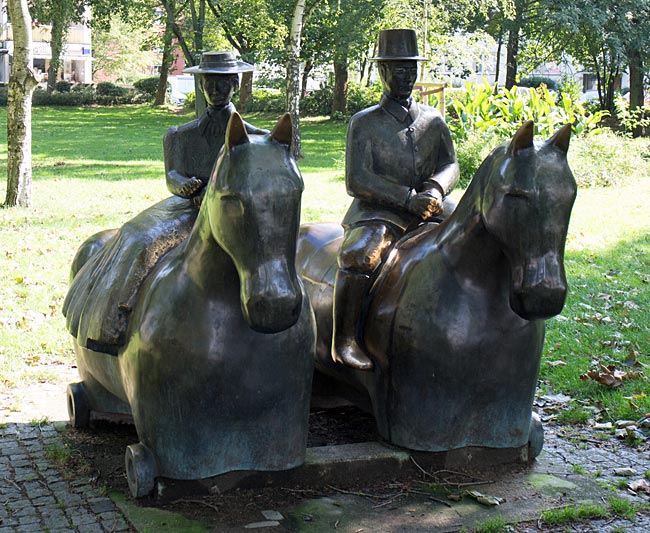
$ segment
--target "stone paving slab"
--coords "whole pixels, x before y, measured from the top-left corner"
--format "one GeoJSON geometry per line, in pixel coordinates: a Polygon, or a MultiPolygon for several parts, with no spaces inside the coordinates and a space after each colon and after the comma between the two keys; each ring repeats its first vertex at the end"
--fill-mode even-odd
{"type": "Polygon", "coordinates": [[[89,480],[64,478],[56,466],[56,459],[66,453],[63,441],[52,423],[30,424],[12,422],[0,426],[0,514],[0,533],[16,532],[71,531],[104,533],[109,532],[116,533],[134,531],[114,502],[90,484],[89,480]]]}

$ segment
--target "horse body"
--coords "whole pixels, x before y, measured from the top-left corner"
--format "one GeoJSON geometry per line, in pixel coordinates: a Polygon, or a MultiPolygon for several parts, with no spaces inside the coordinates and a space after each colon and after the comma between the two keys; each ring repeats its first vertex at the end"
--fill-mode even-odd
{"type": "Polygon", "coordinates": [[[426,224],[399,241],[372,287],[361,339],[376,365],[372,371],[358,371],[333,363],[329,352],[331,302],[325,294],[332,285],[336,230],[305,228],[306,243],[299,247],[298,260],[318,319],[317,369],[368,392],[381,434],[391,442],[414,450],[443,451],[464,447],[517,448],[528,443],[532,404],[538,376],[544,336],[544,319],[561,312],[566,292],[566,281],[562,264],[566,231],[577,186],[566,163],[569,130],[564,129],[547,143],[532,144],[532,123],[521,129],[510,144],[494,150],[477,173],[454,213],[440,225],[426,224]],[[316,241],[331,252],[321,251],[316,241]]]}
{"type": "MultiPolygon", "coordinates": [[[[186,240],[163,257],[144,281],[131,315],[124,345],[117,357],[96,352],[75,343],[81,373],[91,410],[131,412],[143,447],[155,457],[155,475],[179,479],[203,478],[234,470],[279,470],[295,467],[304,461],[314,345],[314,324],[312,312],[294,266],[296,236],[298,231],[302,180],[286,145],[276,141],[278,126],[270,138],[247,138],[238,115],[230,123],[226,149],[216,165],[195,225],[186,240]]],[[[137,465],[130,474],[127,455],[127,478],[136,497],[147,492],[137,487],[137,465]]]]}

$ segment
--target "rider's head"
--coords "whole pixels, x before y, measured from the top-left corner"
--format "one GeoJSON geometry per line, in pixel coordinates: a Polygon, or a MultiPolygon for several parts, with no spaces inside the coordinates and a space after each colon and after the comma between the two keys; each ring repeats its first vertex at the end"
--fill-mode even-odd
{"type": "Polygon", "coordinates": [[[199,86],[205,97],[206,102],[208,106],[215,107],[224,106],[229,103],[234,93],[239,86],[239,81],[238,74],[199,74],[199,86]]]}

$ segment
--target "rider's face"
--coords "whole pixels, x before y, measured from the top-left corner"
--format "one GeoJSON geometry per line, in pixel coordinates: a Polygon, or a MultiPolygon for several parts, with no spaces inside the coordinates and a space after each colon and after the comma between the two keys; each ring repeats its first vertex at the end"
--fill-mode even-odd
{"type": "Polygon", "coordinates": [[[417,78],[417,61],[413,60],[402,60],[398,61],[384,61],[379,64],[379,70],[385,92],[392,97],[401,100],[406,100],[410,96],[417,78]]]}
{"type": "Polygon", "coordinates": [[[238,86],[238,74],[201,74],[200,85],[202,91],[209,106],[220,106],[228,104],[234,92],[238,86]]]}

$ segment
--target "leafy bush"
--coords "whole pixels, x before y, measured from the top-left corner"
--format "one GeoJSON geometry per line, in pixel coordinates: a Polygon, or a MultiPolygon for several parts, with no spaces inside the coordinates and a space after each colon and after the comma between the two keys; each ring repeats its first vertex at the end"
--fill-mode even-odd
{"type": "Polygon", "coordinates": [[[632,131],[638,127],[644,128],[647,130],[650,126],[650,106],[646,105],[631,110],[628,102],[621,96],[617,96],[615,100],[615,112],[618,120],[627,135],[631,135],[632,131]]]}
{"type": "Polygon", "coordinates": [[[196,105],[196,92],[192,91],[188,93],[187,92],[184,102],[183,106],[185,110],[194,110],[196,105]]]}
{"type": "Polygon", "coordinates": [[[493,149],[506,140],[493,133],[474,131],[469,133],[465,139],[456,144],[456,154],[459,165],[460,173],[458,188],[465,188],[473,177],[481,163],[493,149]]]}
{"type": "Polygon", "coordinates": [[[55,106],[81,106],[90,103],[84,96],[83,94],[76,92],[54,92],[49,95],[45,89],[37,88],[33,94],[32,104],[35,106],[46,106],[50,105],[55,106]]]}
{"type": "Polygon", "coordinates": [[[518,85],[521,87],[526,87],[539,88],[542,84],[546,85],[547,89],[552,90],[557,90],[557,85],[556,81],[548,77],[540,76],[522,77],[518,85]]]}
{"type": "Polygon", "coordinates": [[[128,89],[118,86],[111,82],[101,82],[97,84],[95,89],[97,96],[120,97],[127,96],[129,92],[128,89]]]}
{"type": "Polygon", "coordinates": [[[542,86],[537,89],[530,88],[521,95],[516,86],[509,90],[504,88],[495,94],[491,85],[486,80],[483,84],[467,83],[465,92],[453,93],[448,106],[450,117],[448,121],[454,140],[458,142],[466,140],[470,132],[476,131],[493,133],[502,138],[510,137],[526,120],[534,120],[537,135],[549,137],[561,126],[568,123],[572,124],[574,134],[579,135],[600,131],[596,127],[603,117],[607,115],[607,111],[600,111],[589,114],[581,104],[572,100],[568,94],[561,94],[558,104],[546,87],[542,86]]]}
{"type": "Polygon", "coordinates": [[[569,163],[579,187],[601,187],[621,185],[627,178],[634,177],[649,178],[650,174],[647,161],[643,158],[648,156],[632,139],[623,139],[607,129],[602,134],[572,139],[569,154],[569,163]]]}
{"type": "MultiPolygon", "coordinates": [[[[348,99],[347,103],[348,107],[347,114],[352,115],[365,108],[378,103],[382,92],[381,84],[375,84],[370,87],[352,82],[348,83],[348,99]]],[[[325,84],[318,89],[310,93],[301,100],[301,111],[304,115],[319,116],[325,116],[330,115],[333,101],[333,85],[329,84],[325,84]]]]}
{"type": "Polygon", "coordinates": [[[281,113],[285,111],[285,96],[284,92],[269,89],[259,88],[254,88],[252,92],[252,99],[246,103],[246,112],[268,112],[281,113]]]}
{"type": "Polygon", "coordinates": [[[560,94],[566,94],[570,97],[573,102],[578,102],[582,95],[582,85],[571,75],[563,74],[558,83],[557,88],[560,94]]]}
{"type": "Polygon", "coordinates": [[[62,93],[66,93],[70,92],[73,85],[71,82],[67,81],[57,81],[55,85],[55,91],[62,93]]]}
{"type": "Polygon", "coordinates": [[[136,81],[133,84],[135,90],[144,97],[144,101],[153,101],[155,98],[158,86],[159,79],[158,75],[153,77],[143,78],[136,81]]]}

